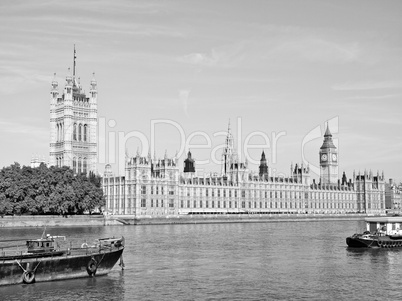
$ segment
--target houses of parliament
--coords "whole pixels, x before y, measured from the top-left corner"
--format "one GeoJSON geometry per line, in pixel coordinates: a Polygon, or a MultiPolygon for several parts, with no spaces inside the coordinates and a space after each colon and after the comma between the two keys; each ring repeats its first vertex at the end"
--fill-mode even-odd
{"type": "MultiPolygon", "coordinates": [[[[327,126],[321,147],[318,151],[320,166],[320,177],[318,181],[311,177],[309,167],[302,164],[291,166],[291,174],[287,177],[278,177],[270,175],[267,161],[264,151],[262,151],[258,173],[249,170],[247,162],[240,162],[237,157],[232,133],[229,125],[222,155],[222,170],[220,174],[200,177],[195,174],[196,162],[189,150],[181,171],[177,157],[159,159],[137,155],[125,160],[125,175],[113,176],[110,165],[106,165],[102,181],[106,204],[104,209],[107,214],[122,215],[138,218],[167,217],[176,217],[184,215],[241,214],[346,214],[350,213],[381,214],[385,213],[385,183],[383,174],[368,172],[354,174],[349,180],[344,173],[340,176],[338,166],[340,159],[329,127],[327,126]]],[[[94,77],[90,83],[89,95],[85,94],[75,73],[76,67],[76,55],[74,49],[74,63],[72,75],[67,76],[62,95],[59,96],[58,83],[55,79],[51,85],[50,114],[51,137],[50,142],[50,165],[69,166],[77,173],[96,172],[97,156],[97,83],[94,77]]]]}

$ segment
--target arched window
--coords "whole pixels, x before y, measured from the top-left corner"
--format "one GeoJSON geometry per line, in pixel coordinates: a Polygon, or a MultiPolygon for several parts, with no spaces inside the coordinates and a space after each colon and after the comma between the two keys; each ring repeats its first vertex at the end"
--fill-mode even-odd
{"type": "Polygon", "coordinates": [[[76,171],[77,167],[77,160],[75,156],[73,159],[73,172],[76,172],[77,170],[76,171]]]}
{"type": "Polygon", "coordinates": [[[62,123],[59,123],[58,126],[58,141],[62,141],[63,140],[62,135],[62,123]]]}
{"type": "Polygon", "coordinates": [[[60,140],[63,141],[64,141],[64,123],[61,123],[60,126],[60,140]]]}
{"type": "Polygon", "coordinates": [[[62,157],[57,157],[56,159],[56,163],[57,167],[62,167],[62,157]]]}
{"type": "Polygon", "coordinates": [[[82,159],[80,158],[78,158],[78,169],[77,173],[81,173],[82,171],[82,159]]]}
{"type": "Polygon", "coordinates": [[[87,160],[85,157],[83,160],[83,173],[86,174],[87,172],[87,160]]]}
{"type": "Polygon", "coordinates": [[[56,125],[57,129],[57,140],[55,141],[59,141],[61,139],[59,137],[60,133],[59,124],[56,125]]]}
{"type": "Polygon", "coordinates": [[[82,141],[82,126],[83,125],[79,124],[78,137],[78,141],[82,141]]]}
{"type": "Polygon", "coordinates": [[[73,128],[73,140],[76,141],[77,139],[77,125],[78,124],[74,123],[73,128]]]}
{"type": "Polygon", "coordinates": [[[84,128],[83,141],[87,141],[87,126],[85,123],[84,128]]]}

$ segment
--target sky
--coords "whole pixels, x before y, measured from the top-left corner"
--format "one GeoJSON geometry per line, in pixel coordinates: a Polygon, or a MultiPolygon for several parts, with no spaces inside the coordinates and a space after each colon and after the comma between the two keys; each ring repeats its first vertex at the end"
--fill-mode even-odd
{"type": "Polygon", "coordinates": [[[180,169],[189,149],[196,160],[198,173],[220,172],[222,148],[229,122],[240,161],[248,160],[249,170],[258,172],[258,162],[264,149],[272,174],[289,176],[291,164],[310,164],[313,178],[318,178],[319,150],[328,123],[339,152],[339,173],[351,178],[354,171],[384,171],[386,179],[402,180],[402,17],[402,1],[397,1],[253,0],[177,1],[114,1],[110,0],[88,1],[33,1],[1,0],[0,5],[0,133],[1,145],[0,168],[16,162],[29,166],[32,156],[49,159],[49,111],[51,82],[55,77],[61,89],[73,65],[74,44],[78,55],[76,73],[87,92],[94,72],[98,84],[99,150],[99,172],[103,173],[105,163],[111,163],[115,174],[123,173],[125,157],[148,153],[157,158],[178,156],[180,169]]]}

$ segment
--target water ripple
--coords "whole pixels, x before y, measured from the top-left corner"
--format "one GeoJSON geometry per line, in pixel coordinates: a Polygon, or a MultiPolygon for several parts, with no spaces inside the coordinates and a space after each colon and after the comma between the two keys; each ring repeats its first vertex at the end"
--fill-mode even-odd
{"type": "MultiPolygon", "coordinates": [[[[402,268],[402,250],[383,250],[379,249],[365,250],[350,249],[346,247],[345,238],[364,226],[362,222],[349,222],[323,221],[321,222],[300,222],[225,224],[167,225],[84,228],[54,228],[52,234],[67,235],[72,239],[79,240],[83,235],[91,239],[101,236],[124,235],[126,239],[126,249],[124,255],[126,268],[123,272],[116,266],[108,276],[75,280],[0,288],[0,294],[4,300],[143,300],[361,300],[397,300],[402,294],[402,288],[399,281],[402,268]]],[[[28,236],[41,231],[33,229],[2,229],[2,237],[28,236]]]]}

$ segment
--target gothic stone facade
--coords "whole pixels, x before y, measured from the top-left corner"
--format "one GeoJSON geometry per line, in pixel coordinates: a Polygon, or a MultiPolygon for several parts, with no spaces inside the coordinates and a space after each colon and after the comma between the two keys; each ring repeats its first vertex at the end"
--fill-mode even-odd
{"type": "Polygon", "coordinates": [[[50,166],[68,166],[72,168],[75,173],[87,173],[90,171],[96,172],[97,168],[97,81],[93,78],[90,83],[90,87],[89,96],[84,93],[80,84],[75,75],[75,54],[74,56],[74,70],[72,76],[67,76],[64,88],[61,97],[59,96],[58,83],[55,79],[52,83],[50,106],[50,166]]]}
{"type": "Polygon", "coordinates": [[[151,156],[145,157],[136,156],[127,160],[124,176],[112,177],[110,166],[107,166],[103,180],[103,186],[106,199],[106,209],[109,214],[130,215],[138,218],[145,217],[172,217],[190,214],[341,214],[353,213],[380,214],[385,213],[385,184],[383,175],[373,176],[371,172],[355,175],[348,181],[344,173],[342,180],[338,179],[338,159],[336,149],[332,142],[332,135],[327,128],[323,146],[320,150],[321,174],[319,183],[311,180],[309,167],[304,165],[291,167],[291,175],[287,178],[269,176],[265,155],[263,152],[258,174],[249,171],[246,163],[239,162],[236,157],[229,128],[228,136],[224,150],[222,174],[218,176],[197,177],[191,164],[195,164],[190,152],[184,164],[185,168],[183,172],[179,170],[176,158],[151,159],[151,156]],[[327,157],[322,158],[325,153],[327,157]]]}

